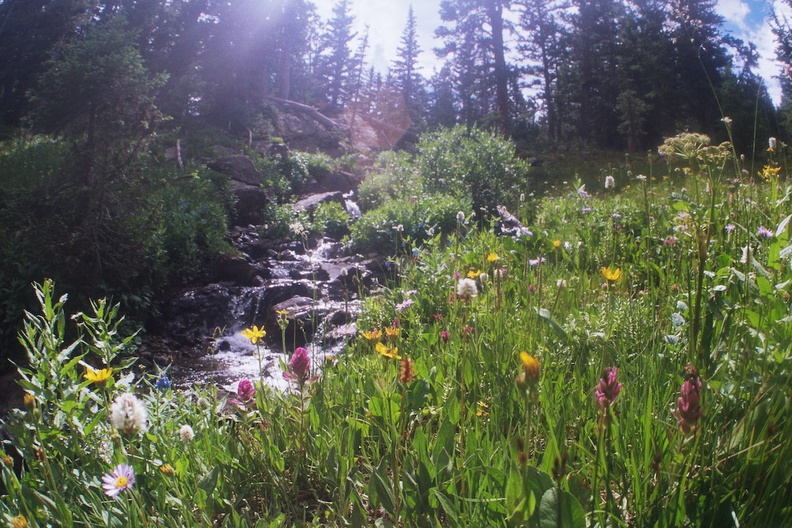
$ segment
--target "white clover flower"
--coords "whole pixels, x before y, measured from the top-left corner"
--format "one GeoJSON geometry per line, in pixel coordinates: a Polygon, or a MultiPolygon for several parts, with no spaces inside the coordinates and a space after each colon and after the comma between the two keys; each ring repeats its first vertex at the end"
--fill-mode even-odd
{"type": "Polygon", "coordinates": [[[457,295],[461,300],[468,301],[477,296],[478,292],[476,283],[473,279],[467,278],[462,278],[457,284],[457,295]]]}
{"type": "Polygon", "coordinates": [[[181,441],[186,443],[192,441],[194,437],[194,431],[190,425],[184,424],[186,425],[182,425],[179,431],[179,434],[181,441]]]}
{"type": "Polygon", "coordinates": [[[561,278],[562,279],[558,279],[556,284],[557,288],[562,289],[566,287],[567,286],[567,282],[565,279],[561,278]]]}
{"type": "Polygon", "coordinates": [[[111,414],[110,418],[112,426],[116,429],[124,433],[130,434],[136,431],[147,431],[147,411],[145,406],[133,393],[124,393],[116,398],[111,407],[111,414]]]}

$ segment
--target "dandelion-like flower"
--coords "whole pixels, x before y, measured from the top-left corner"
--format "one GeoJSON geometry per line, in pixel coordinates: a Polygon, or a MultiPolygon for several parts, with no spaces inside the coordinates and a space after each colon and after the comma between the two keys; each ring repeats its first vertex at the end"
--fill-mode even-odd
{"type": "Polygon", "coordinates": [[[552,243],[553,247],[557,249],[561,247],[562,243],[562,241],[557,239],[555,240],[553,240],[552,243]]]}
{"type": "Polygon", "coordinates": [[[254,384],[248,379],[244,379],[239,381],[237,389],[237,394],[242,401],[247,401],[253,398],[255,394],[256,390],[254,384]]]}
{"type": "Polygon", "coordinates": [[[602,275],[609,281],[613,282],[617,281],[621,278],[622,274],[622,270],[620,268],[602,267],[601,270],[602,275]]]}
{"type": "Polygon", "coordinates": [[[384,344],[380,342],[376,344],[375,349],[379,354],[387,358],[392,359],[401,359],[401,356],[398,355],[398,348],[396,347],[391,348],[384,344]]]}
{"type": "Polygon", "coordinates": [[[524,392],[524,395],[528,398],[536,398],[538,395],[538,385],[540,374],[540,365],[538,359],[523,351],[519,354],[522,370],[515,379],[515,383],[520,390],[524,392]]]}
{"type": "Polygon", "coordinates": [[[266,337],[266,332],[263,327],[260,328],[256,326],[252,326],[254,327],[246,329],[241,332],[243,336],[248,338],[254,346],[258,341],[266,337]]]}
{"type": "Polygon", "coordinates": [[[600,411],[604,412],[614,403],[622,388],[622,384],[617,382],[618,369],[615,367],[607,367],[602,372],[600,381],[595,393],[596,402],[600,411]]]}
{"type": "Polygon", "coordinates": [[[457,284],[457,295],[461,301],[469,301],[474,298],[478,295],[478,291],[477,286],[475,281],[469,278],[459,279],[459,281],[457,284]]]}
{"type": "Polygon", "coordinates": [[[186,425],[182,425],[179,431],[179,436],[182,442],[186,443],[192,441],[194,437],[194,431],[190,425],[184,424],[186,425]]]}
{"type": "Polygon", "coordinates": [[[311,362],[308,350],[302,347],[295,348],[295,350],[288,364],[288,371],[283,372],[283,378],[296,383],[301,386],[309,381],[310,375],[311,362]]]}
{"type": "Polygon", "coordinates": [[[88,367],[84,375],[84,378],[93,383],[97,385],[104,385],[111,377],[113,372],[113,368],[109,368],[97,370],[88,367]]]}
{"type": "Polygon", "coordinates": [[[615,180],[613,176],[609,175],[605,177],[604,185],[605,189],[614,189],[615,187],[615,180]]]}
{"type": "Polygon", "coordinates": [[[526,376],[526,381],[534,385],[539,382],[540,372],[540,364],[537,358],[532,356],[526,352],[522,351],[520,354],[520,360],[523,367],[523,370],[526,376]]]}
{"type": "Polygon", "coordinates": [[[146,431],[147,427],[147,411],[145,406],[133,393],[124,393],[116,398],[111,407],[111,413],[110,418],[112,426],[116,429],[126,434],[130,434],[136,431],[146,431]]]}
{"type": "Polygon", "coordinates": [[[135,481],[135,474],[132,466],[125,464],[120,464],[102,478],[105,494],[115,499],[121,492],[131,488],[135,481]]]}
{"type": "Polygon", "coordinates": [[[675,414],[678,420],[678,425],[685,435],[695,431],[698,422],[703,414],[703,410],[700,405],[700,393],[702,386],[701,378],[692,366],[688,364],[689,377],[682,385],[680,391],[680,396],[677,401],[677,407],[675,414]]]}
{"type": "Polygon", "coordinates": [[[499,256],[495,253],[493,252],[488,254],[487,259],[488,262],[493,263],[499,260],[499,256]]]}
{"type": "Polygon", "coordinates": [[[467,273],[467,278],[474,279],[478,278],[481,273],[481,271],[479,270],[469,270],[467,273]]]}

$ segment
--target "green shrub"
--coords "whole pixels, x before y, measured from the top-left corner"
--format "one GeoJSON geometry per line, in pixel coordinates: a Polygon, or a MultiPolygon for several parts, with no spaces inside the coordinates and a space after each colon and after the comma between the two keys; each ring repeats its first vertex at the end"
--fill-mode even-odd
{"type": "Polygon", "coordinates": [[[313,214],[312,231],[318,234],[326,235],[334,238],[339,239],[349,232],[349,228],[350,216],[342,205],[337,202],[319,203],[313,214]]]}
{"type": "Polygon", "coordinates": [[[371,210],[392,200],[404,199],[421,195],[423,191],[423,182],[408,154],[404,152],[388,151],[379,156],[375,170],[362,182],[358,189],[360,207],[363,212],[371,210]]]}
{"type": "Polygon", "coordinates": [[[202,275],[218,255],[232,250],[228,238],[228,204],[222,199],[226,195],[221,191],[226,180],[206,168],[198,168],[192,174],[192,178],[178,179],[160,187],[151,195],[149,202],[151,223],[153,230],[149,242],[149,254],[155,263],[156,275],[165,284],[184,284],[202,275]]]}
{"type": "Polygon", "coordinates": [[[335,163],[332,157],[324,153],[320,152],[314,153],[300,152],[293,155],[299,156],[302,160],[309,176],[315,179],[320,180],[330,174],[335,170],[335,163]]]}
{"type": "Polygon", "coordinates": [[[516,203],[522,190],[526,188],[527,165],[516,157],[514,145],[510,142],[491,133],[477,129],[468,130],[464,127],[459,126],[422,136],[418,146],[419,152],[416,160],[426,191],[450,194],[466,194],[472,201],[474,211],[492,213],[498,205],[511,205],[516,203]]]}
{"type": "Polygon", "coordinates": [[[301,154],[289,153],[285,156],[269,157],[262,157],[254,156],[253,161],[255,166],[262,174],[262,187],[274,189],[278,202],[283,203],[302,188],[309,179],[309,171],[305,161],[301,154]]]}
{"type": "Polygon", "coordinates": [[[390,201],[378,208],[363,214],[350,228],[353,247],[363,252],[376,251],[381,253],[391,251],[397,252],[405,248],[408,243],[418,244],[436,235],[452,233],[455,228],[457,213],[461,210],[466,211],[470,210],[470,201],[463,197],[440,194],[436,194],[418,199],[410,198],[390,201]]]}

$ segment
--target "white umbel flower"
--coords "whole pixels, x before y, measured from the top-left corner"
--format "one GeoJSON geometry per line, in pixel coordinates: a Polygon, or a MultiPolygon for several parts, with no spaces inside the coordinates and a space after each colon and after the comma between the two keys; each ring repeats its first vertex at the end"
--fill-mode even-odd
{"type": "Polygon", "coordinates": [[[192,441],[194,437],[194,432],[191,426],[186,424],[182,425],[179,431],[179,434],[181,441],[186,443],[192,441]]]}
{"type": "Polygon", "coordinates": [[[133,393],[124,393],[116,398],[111,407],[111,414],[110,418],[112,426],[123,433],[130,434],[136,431],[147,431],[147,411],[145,406],[133,393]]]}
{"type": "Polygon", "coordinates": [[[468,301],[477,296],[478,292],[477,286],[475,281],[469,278],[464,278],[458,281],[457,288],[457,295],[460,299],[464,301],[468,301]]]}

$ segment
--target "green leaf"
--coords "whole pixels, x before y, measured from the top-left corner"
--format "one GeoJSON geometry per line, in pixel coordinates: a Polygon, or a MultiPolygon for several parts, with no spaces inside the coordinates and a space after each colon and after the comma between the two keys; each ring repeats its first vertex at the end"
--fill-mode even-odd
{"type": "Polygon", "coordinates": [[[585,528],[585,514],[583,508],[574,496],[555,487],[546,491],[542,496],[537,514],[536,514],[539,528],[585,528]]]}
{"type": "Polygon", "coordinates": [[[219,471],[219,467],[215,466],[208,474],[204,475],[198,483],[198,488],[204,491],[207,495],[211,495],[216,487],[218,479],[219,471]]]}
{"type": "Polygon", "coordinates": [[[434,494],[438,500],[444,512],[450,521],[452,526],[458,525],[458,513],[455,506],[452,502],[449,497],[436,488],[433,489],[434,494]]]}
{"type": "Polygon", "coordinates": [[[545,308],[535,308],[537,315],[549,325],[559,336],[565,340],[568,340],[568,335],[564,329],[553,316],[550,311],[545,308]]]}
{"type": "Polygon", "coordinates": [[[372,475],[369,484],[369,495],[372,503],[380,505],[391,515],[395,515],[395,498],[389,480],[387,473],[387,466],[384,458],[372,475]]]}

